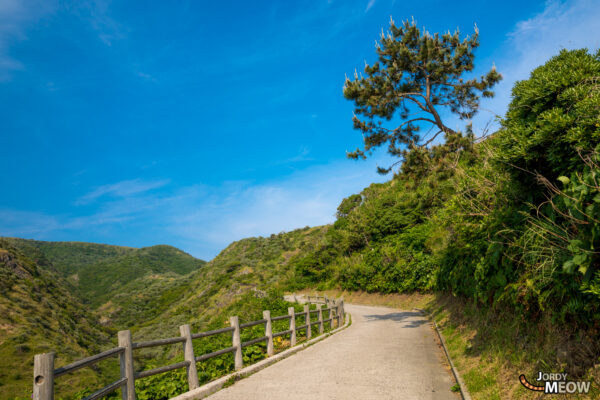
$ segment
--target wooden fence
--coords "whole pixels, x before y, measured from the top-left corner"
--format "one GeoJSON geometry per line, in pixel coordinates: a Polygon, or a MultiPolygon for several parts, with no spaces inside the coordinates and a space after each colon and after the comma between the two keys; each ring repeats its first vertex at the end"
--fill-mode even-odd
{"type": "Polygon", "coordinates": [[[120,388],[123,400],[136,400],[135,380],[181,368],[187,368],[189,390],[199,387],[199,383],[196,363],[228,353],[233,353],[235,370],[243,368],[242,348],[266,341],[267,356],[274,355],[273,338],[290,334],[290,347],[296,346],[296,331],[306,330],[307,339],[311,338],[313,325],[319,325],[319,334],[323,334],[325,324],[329,322],[332,329],[337,321],[337,326],[341,326],[345,319],[344,305],[343,300],[328,299],[327,296],[309,296],[302,312],[296,312],[293,307],[288,308],[288,314],[272,317],[269,310],[263,311],[263,319],[240,324],[238,316],[230,316],[230,327],[192,334],[189,324],[180,326],[180,337],[176,337],[142,342],[133,342],[130,330],[118,331],[118,347],[103,352],[55,369],[54,365],[55,353],[36,354],[34,358],[33,385],[33,400],[54,400],[54,379],[84,367],[89,367],[102,360],[118,355],[120,364],[120,379],[82,399],[91,400],[100,398],[120,388]],[[173,344],[182,342],[185,361],[144,371],[134,371],[133,351],[139,349],[173,344]],[[232,336],[232,346],[195,357],[192,340],[230,332],[232,336]],[[245,342],[241,342],[241,330],[261,324],[265,325],[265,335],[245,342]],[[278,332],[272,332],[272,322],[289,319],[289,330],[278,332]],[[304,324],[297,326],[295,321],[297,316],[304,316],[304,324]],[[310,310],[310,303],[316,303],[316,310],[310,310]],[[312,321],[310,316],[317,313],[317,321],[312,321]],[[322,318],[324,313],[328,313],[327,319],[322,318]]]}

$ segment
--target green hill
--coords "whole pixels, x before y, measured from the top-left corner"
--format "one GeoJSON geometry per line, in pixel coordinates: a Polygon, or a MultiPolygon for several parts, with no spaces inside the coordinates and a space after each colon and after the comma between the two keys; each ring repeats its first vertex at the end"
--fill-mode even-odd
{"type": "Polygon", "coordinates": [[[113,323],[117,326],[128,326],[135,320],[144,319],[159,312],[163,303],[172,301],[174,294],[173,289],[186,282],[185,275],[202,267],[206,263],[172,246],[160,245],[140,249],[100,244],[73,242],[49,242],[11,238],[4,238],[8,242],[20,249],[44,268],[57,272],[68,284],[72,291],[93,308],[104,312],[102,320],[103,324],[113,323]]]}
{"type": "MultiPolygon", "coordinates": [[[[96,315],[85,307],[76,296],[73,296],[62,278],[49,269],[41,267],[12,246],[6,240],[0,239],[0,361],[0,398],[7,399],[16,396],[29,399],[34,354],[59,350],[58,366],[99,351],[108,344],[109,332],[96,321],[96,315]]],[[[89,381],[92,384],[97,381],[98,373],[87,369],[68,381],[63,380],[60,390],[71,385],[77,386],[89,381]]]]}
{"type": "Polygon", "coordinates": [[[162,329],[172,332],[181,324],[186,321],[199,329],[204,329],[216,320],[228,316],[223,310],[234,304],[247,294],[252,293],[262,296],[270,290],[286,289],[295,276],[294,268],[289,262],[295,255],[311,251],[322,241],[327,227],[304,228],[285,233],[275,234],[268,237],[255,237],[233,242],[216,257],[202,268],[192,273],[184,280],[178,280],[178,287],[173,287],[173,292],[180,292],[178,300],[170,302],[164,301],[168,306],[154,319],[148,319],[136,325],[136,331],[146,338],[157,334],[155,326],[160,325],[162,329]]]}
{"type": "Polygon", "coordinates": [[[42,258],[53,264],[57,271],[65,278],[77,273],[84,268],[95,264],[102,261],[129,254],[135,252],[136,248],[81,242],[58,242],[42,241],[14,238],[3,238],[14,246],[25,251],[35,257],[38,263],[42,258]]]}

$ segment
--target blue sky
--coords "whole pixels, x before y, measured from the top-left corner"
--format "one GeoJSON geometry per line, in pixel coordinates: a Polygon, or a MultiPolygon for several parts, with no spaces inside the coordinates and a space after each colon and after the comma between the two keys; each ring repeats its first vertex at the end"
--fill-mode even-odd
{"type": "MultiPolygon", "coordinates": [[[[141,2],[0,0],[0,235],[50,240],[90,241],[139,247],[162,243],[174,245],[198,257],[210,259],[233,240],[332,222],[339,201],[373,182],[389,179],[375,174],[376,166],[390,163],[383,151],[363,163],[345,159],[345,152],[361,145],[361,134],[351,128],[352,104],[342,97],[343,77],[375,59],[374,43],[392,15],[396,21],[413,17],[431,32],[459,29],[469,34],[477,22],[481,41],[476,64],[479,73],[488,70],[494,62],[506,79],[497,87],[497,97],[483,106],[497,114],[504,114],[514,80],[527,78],[529,71],[563,48],[600,47],[600,5],[594,1],[476,1],[468,2],[367,0],[295,1],[141,2]]],[[[485,112],[474,120],[476,129],[481,129],[494,114],[485,112]]]]}

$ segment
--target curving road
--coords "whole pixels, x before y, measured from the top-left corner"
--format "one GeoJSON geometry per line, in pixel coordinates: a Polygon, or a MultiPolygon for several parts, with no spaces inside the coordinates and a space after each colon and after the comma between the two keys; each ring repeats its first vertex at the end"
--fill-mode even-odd
{"type": "Polygon", "coordinates": [[[353,323],[350,327],[296,354],[250,376],[208,397],[212,400],[232,399],[307,400],[354,399],[358,400],[379,399],[438,399],[458,400],[460,396],[450,391],[450,387],[455,383],[441,349],[435,340],[435,332],[426,318],[417,312],[403,311],[387,308],[345,304],[346,312],[351,314],[353,323]]]}

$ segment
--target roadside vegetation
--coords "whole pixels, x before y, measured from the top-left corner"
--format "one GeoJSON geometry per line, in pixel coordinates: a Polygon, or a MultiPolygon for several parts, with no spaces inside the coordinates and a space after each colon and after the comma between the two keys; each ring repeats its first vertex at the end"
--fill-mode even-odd
{"type": "MultiPolygon", "coordinates": [[[[444,143],[422,147],[417,125],[407,132],[406,91],[418,99],[424,81],[442,76],[428,63],[441,65],[460,49],[458,36],[442,40],[436,35],[420,34],[413,24],[407,22],[400,28],[392,26],[391,33],[378,48],[379,63],[365,67],[365,75],[347,83],[345,95],[356,104],[355,127],[365,135],[365,152],[387,143],[389,152],[401,157],[401,165],[389,182],[374,185],[341,201],[336,220],[319,247],[292,260],[298,279],[295,288],[340,289],[373,293],[435,293],[428,307],[442,322],[454,355],[475,398],[513,398],[533,396],[520,388],[516,377],[522,372],[534,376],[538,370],[568,372],[570,379],[600,380],[600,343],[600,239],[600,52],[564,50],[530,73],[529,79],[515,83],[511,103],[498,131],[477,139],[468,124],[464,133],[446,130],[443,124],[434,127],[447,135],[444,143]],[[402,121],[395,130],[389,127],[391,116],[397,113],[402,121]],[[399,153],[395,146],[404,140],[408,145],[399,153]]],[[[477,112],[478,100],[472,96],[465,105],[477,112]]],[[[430,97],[444,103],[432,88],[430,97]]],[[[368,154],[359,149],[351,158],[368,154]]],[[[460,106],[451,110],[460,116],[460,106]]],[[[455,100],[461,101],[460,93],[454,93],[455,100]]],[[[463,57],[469,50],[459,50],[463,57]]]]}

